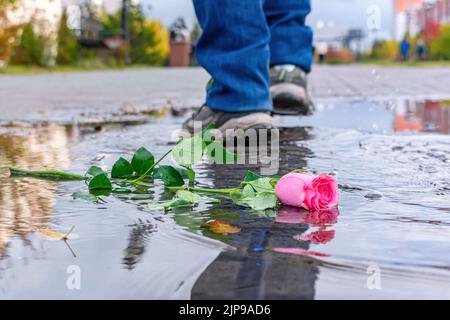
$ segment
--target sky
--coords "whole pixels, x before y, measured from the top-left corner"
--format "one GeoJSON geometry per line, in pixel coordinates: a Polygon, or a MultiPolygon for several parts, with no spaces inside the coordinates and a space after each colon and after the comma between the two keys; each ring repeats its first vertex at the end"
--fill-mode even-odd
{"type": "MultiPolygon", "coordinates": [[[[339,35],[351,28],[361,28],[367,37],[366,43],[371,43],[373,39],[385,38],[389,38],[393,33],[394,0],[312,0],[312,13],[308,18],[307,22],[315,31],[316,39],[320,38],[320,35],[331,35],[335,34],[339,35]],[[374,7],[378,10],[380,18],[379,28],[375,31],[368,29],[367,24],[369,17],[367,10],[374,7]]],[[[184,17],[189,27],[192,26],[195,20],[195,13],[193,7],[192,0],[131,0],[134,1],[140,1],[143,6],[145,13],[150,18],[161,20],[168,27],[177,17],[184,17]]],[[[103,0],[107,8],[117,8],[123,0],[103,0]]],[[[102,0],[91,0],[101,2],[102,0]]],[[[74,0],[63,0],[66,1],[76,1],[74,0]]],[[[254,1],[252,0],[241,0],[244,1],[254,1]]]]}
{"type": "MultiPolygon", "coordinates": [[[[368,16],[366,11],[369,6],[374,5],[379,7],[381,15],[381,29],[378,34],[390,34],[392,27],[393,0],[312,0],[313,12],[309,18],[308,23],[316,28],[319,25],[324,25],[324,28],[330,27],[336,29],[345,29],[357,27],[366,29],[366,23],[368,16]]],[[[185,17],[189,25],[193,23],[195,16],[191,0],[141,0],[145,7],[151,6],[151,10],[146,10],[147,14],[152,18],[160,19],[168,26],[176,17],[181,16],[185,17]]],[[[242,0],[246,2],[251,0],[242,0]]]]}

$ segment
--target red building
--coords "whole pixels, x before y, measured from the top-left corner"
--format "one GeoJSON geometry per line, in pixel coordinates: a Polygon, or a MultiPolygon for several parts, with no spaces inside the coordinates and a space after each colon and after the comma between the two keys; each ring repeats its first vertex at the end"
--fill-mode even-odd
{"type": "Polygon", "coordinates": [[[425,39],[431,41],[438,33],[441,25],[450,23],[450,0],[436,0],[432,1],[416,0],[395,0],[396,10],[396,38],[401,39],[406,32],[414,36],[422,32],[425,38],[425,39]]]}

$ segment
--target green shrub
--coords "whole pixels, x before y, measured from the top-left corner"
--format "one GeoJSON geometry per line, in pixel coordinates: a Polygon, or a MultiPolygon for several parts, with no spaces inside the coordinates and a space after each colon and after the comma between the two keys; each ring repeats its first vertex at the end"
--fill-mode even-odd
{"type": "Polygon", "coordinates": [[[11,62],[15,64],[33,65],[42,66],[48,66],[48,59],[46,55],[46,44],[49,42],[45,38],[35,33],[33,27],[32,23],[29,23],[24,26],[18,45],[14,48],[12,56],[11,62]]]}
{"type": "Polygon", "coordinates": [[[377,60],[381,60],[394,61],[398,58],[399,52],[399,43],[393,40],[382,40],[380,41],[375,41],[373,45],[372,50],[371,58],[377,60]]]}
{"type": "MultiPolygon", "coordinates": [[[[140,7],[141,6],[131,6],[128,19],[129,23],[130,43],[130,54],[132,63],[142,64],[146,64],[154,66],[159,66],[165,63],[169,54],[169,35],[163,24],[158,21],[152,20],[147,20],[140,7]]],[[[110,33],[115,30],[118,35],[120,28],[120,11],[115,14],[106,16],[102,22],[104,31],[110,33]]],[[[121,48],[121,54],[127,48],[121,48]]]]}
{"type": "Polygon", "coordinates": [[[67,22],[67,14],[64,12],[63,16],[62,16],[58,33],[58,42],[57,63],[61,65],[72,65],[77,63],[79,52],[79,47],[77,39],[75,33],[68,27],[67,22]]]}
{"type": "Polygon", "coordinates": [[[444,60],[450,60],[450,25],[445,25],[441,27],[440,34],[435,41],[434,40],[430,47],[430,52],[431,56],[433,59],[444,60]]]}

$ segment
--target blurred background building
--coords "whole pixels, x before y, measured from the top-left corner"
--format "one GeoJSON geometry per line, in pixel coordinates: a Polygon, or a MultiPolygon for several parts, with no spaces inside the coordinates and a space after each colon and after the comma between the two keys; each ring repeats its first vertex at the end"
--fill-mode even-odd
{"type": "Polygon", "coordinates": [[[438,32],[439,26],[450,23],[450,0],[395,0],[395,7],[396,12],[395,19],[395,39],[400,40],[407,34],[415,36],[423,32],[430,35],[438,32]]]}
{"type": "MultiPolygon", "coordinates": [[[[4,0],[5,5],[0,8],[0,68],[8,64],[47,67],[57,65],[66,65],[94,67],[101,66],[118,66],[131,63],[149,65],[196,65],[192,52],[192,45],[201,34],[201,29],[196,21],[192,0],[4,0]],[[174,28],[181,20],[184,25],[183,31],[178,30],[175,38],[174,28]],[[180,34],[189,41],[179,42],[180,34]]],[[[325,0],[317,0],[312,3],[313,9],[307,23],[314,29],[314,43],[317,59],[325,63],[351,63],[365,60],[376,61],[450,60],[450,0],[336,0],[332,2],[325,0]]]]}

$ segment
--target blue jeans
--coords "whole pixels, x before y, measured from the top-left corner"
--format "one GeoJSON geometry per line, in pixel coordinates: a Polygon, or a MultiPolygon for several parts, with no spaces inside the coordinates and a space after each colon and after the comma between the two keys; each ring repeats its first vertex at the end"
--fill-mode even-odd
{"type": "Polygon", "coordinates": [[[199,64],[207,70],[214,80],[208,89],[206,105],[215,110],[229,112],[271,111],[272,107],[272,101],[269,90],[269,67],[274,65],[287,64],[296,65],[306,72],[310,72],[312,61],[312,30],[305,25],[305,20],[311,9],[310,0],[193,0],[197,16],[203,32],[196,46],[196,54],[199,64]]]}

